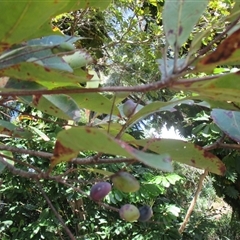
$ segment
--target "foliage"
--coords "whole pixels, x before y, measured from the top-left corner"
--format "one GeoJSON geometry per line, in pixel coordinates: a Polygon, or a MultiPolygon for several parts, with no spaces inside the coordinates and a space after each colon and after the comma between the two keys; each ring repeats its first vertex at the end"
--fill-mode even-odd
{"type": "Polygon", "coordinates": [[[172,0],[144,1],[122,0],[115,3],[108,1],[60,1],[34,2],[25,0],[14,6],[6,0],[0,3],[3,12],[0,17],[3,23],[0,28],[0,112],[1,116],[0,125],[1,142],[0,146],[1,200],[1,239],[115,239],[210,239],[229,230],[235,238],[239,236],[237,221],[240,208],[238,201],[240,192],[239,183],[239,103],[239,18],[240,4],[236,1],[184,1],[172,0]],[[139,181],[141,186],[138,191],[128,194],[113,188],[103,201],[93,202],[89,196],[90,189],[97,182],[111,182],[112,176],[122,170],[127,171],[139,181]],[[218,221],[198,210],[207,205],[203,199],[215,200],[215,191],[233,207],[232,219],[224,218],[218,221]],[[138,222],[126,223],[119,216],[119,209],[128,202],[139,207],[146,205],[152,206],[154,216],[145,223],[138,222]],[[189,217],[184,219],[190,200],[197,198],[202,186],[196,184],[201,173],[202,168],[205,174],[210,173],[200,195],[201,199],[188,224],[189,217]],[[163,124],[177,128],[186,140],[159,139],[163,124]],[[146,131],[155,129],[154,136],[150,136],[146,131]],[[39,9],[46,10],[39,17],[39,9]],[[225,222],[229,223],[229,228],[224,228],[225,222]],[[222,227],[217,230],[219,222],[222,227]]]}

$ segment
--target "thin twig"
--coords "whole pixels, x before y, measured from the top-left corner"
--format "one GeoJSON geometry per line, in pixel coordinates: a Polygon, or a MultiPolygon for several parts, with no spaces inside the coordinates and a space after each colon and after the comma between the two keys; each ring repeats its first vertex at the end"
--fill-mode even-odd
{"type": "Polygon", "coordinates": [[[188,222],[193,211],[195,206],[200,193],[203,186],[203,182],[205,178],[208,174],[208,172],[206,169],[203,174],[200,176],[197,189],[196,190],[193,200],[192,200],[185,217],[183,222],[180,227],[178,231],[181,235],[184,230],[188,222]]]}
{"type": "Polygon", "coordinates": [[[37,186],[38,184],[39,189],[43,196],[46,200],[49,206],[59,221],[63,227],[65,231],[71,240],[76,240],[76,239],[70,230],[67,226],[62,218],[54,207],[50,200],[44,191],[39,181],[37,181],[37,186]]]}
{"type": "Polygon", "coordinates": [[[26,178],[32,179],[36,179],[40,178],[38,177],[39,175],[33,172],[28,172],[15,168],[14,165],[12,165],[6,161],[0,156],[0,161],[12,174],[26,178]]]}
{"type": "Polygon", "coordinates": [[[41,169],[30,164],[26,162],[24,162],[15,158],[5,155],[0,153],[0,157],[2,157],[13,161],[14,162],[29,168],[30,169],[34,169],[35,171],[40,173],[41,171],[41,169]]]}
{"type": "MultiPolygon", "coordinates": [[[[74,186],[68,183],[64,180],[60,179],[56,179],[56,181],[71,188],[75,191],[78,192],[87,197],[90,198],[90,196],[79,188],[78,187],[74,187],[74,186]]],[[[103,207],[113,211],[119,212],[119,209],[111,206],[105,203],[101,202],[95,202],[99,205],[103,206],[103,207]]]]}

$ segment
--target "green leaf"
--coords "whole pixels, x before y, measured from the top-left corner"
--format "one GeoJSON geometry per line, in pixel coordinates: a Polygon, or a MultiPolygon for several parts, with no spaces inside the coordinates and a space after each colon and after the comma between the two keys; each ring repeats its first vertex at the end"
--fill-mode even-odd
{"type": "Polygon", "coordinates": [[[128,125],[130,125],[139,120],[155,112],[162,111],[168,111],[172,112],[176,110],[174,107],[181,104],[186,104],[190,105],[194,104],[194,101],[192,100],[177,100],[179,101],[168,102],[164,102],[156,101],[151,103],[147,105],[142,108],[128,120],[128,125]]]}
{"type": "MultiPolygon", "coordinates": [[[[110,123],[108,122],[104,124],[99,124],[99,126],[100,126],[106,131],[110,130],[109,131],[109,134],[113,136],[114,137],[116,137],[123,127],[121,124],[117,123],[110,123]]],[[[125,141],[129,141],[134,140],[136,139],[131,135],[127,133],[123,133],[121,137],[121,140],[125,141]]],[[[94,125],[94,126],[98,126],[96,125],[98,124],[94,125]]]]}
{"type": "Polygon", "coordinates": [[[229,196],[234,199],[237,199],[239,196],[239,192],[236,190],[234,186],[227,186],[224,190],[225,194],[229,196]]]}
{"type": "Polygon", "coordinates": [[[168,188],[170,185],[170,183],[165,176],[157,176],[151,181],[154,183],[162,186],[166,188],[168,188]]]}
{"type": "Polygon", "coordinates": [[[212,71],[213,68],[218,65],[236,65],[239,63],[240,59],[240,46],[239,42],[240,38],[240,29],[239,29],[234,32],[227,38],[217,46],[216,50],[205,56],[199,61],[198,62],[196,66],[196,71],[201,71],[208,72],[212,71]]]}
{"type": "MultiPolygon", "coordinates": [[[[14,163],[11,159],[13,158],[12,152],[5,150],[1,150],[0,153],[4,155],[5,156],[7,157],[0,156],[0,158],[1,158],[5,161],[12,165],[14,165],[14,163]]],[[[6,166],[2,163],[0,163],[0,174],[2,173],[6,166]]],[[[0,145],[3,145],[1,142],[0,145]]]]}
{"type": "Polygon", "coordinates": [[[77,72],[78,73],[79,73],[79,69],[88,64],[93,62],[93,60],[91,56],[83,49],[75,51],[73,54],[66,55],[62,57],[64,61],[68,63],[71,67],[71,68],[75,70],[78,69],[77,72]]]}
{"type": "Polygon", "coordinates": [[[0,21],[5,23],[0,25],[0,52],[5,49],[7,49],[12,45],[30,39],[48,35],[52,34],[51,26],[49,23],[52,17],[60,13],[74,10],[78,10],[81,8],[94,7],[98,7],[102,9],[107,7],[110,2],[109,0],[99,1],[91,0],[85,1],[73,0],[57,1],[53,0],[43,1],[38,1],[27,0],[17,3],[19,4],[14,4],[10,1],[0,1],[0,9],[4,9],[0,16],[0,21]],[[39,13],[40,9],[42,10],[40,15],[39,13]]]}
{"type": "Polygon", "coordinates": [[[80,117],[81,112],[78,106],[72,98],[68,96],[63,94],[58,94],[60,95],[44,95],[29,97],[22,97],[18,99],[20,99],[24,102],[28,104],[32,105],[38,109],[50,115],[60,118],[68,120],[73,120],[77,122],[79,121],[81,116],[80,117]]]}
{"type": "Polygon", "coordinates": [[[106,153],[109,154],[124,156],[129,158],[133,158],[151,167],[163,170],[164,171],[172,171],[171,160],[167,154],[163,154],[159,155],[150,153],[146,153],[135,149],[126,143],[122,141],[113,138],[105,132],[95,128],[83,127],[75,127],[70,129],[62,131],[57,135],[57,139],[54,150],[54,156],[51,162],[51,167],[54,167],[57,163],[68,161],[77,156],[78,152],[82,150],[87,150],[106,153]]]}
{"type": "MultiPolygon", "coordinates": [[[[201,96],[201,100],[205,100],[206,98],[206,101],[204,101],[197,103],[198,106],[202,106],[206,108],[212,108],[210,109],[217,108],[221,108],[231,110],[237,110],[240,108],[236,105],[238,104],[233,104],[232,102],[228,101],[220,101],[216,100],[218,99],[212,100],[207,97],[201,96]]],[[[195,96],[197,97],[190,97],[193,99],[199,99],[199,96],[195,96]]]]}
{"type": "Polygon", "coordinates": [[[77,103],[80,108],[84,108],[100,113],[110,114],[112,108],[112,113],[117,116],[121,116],[120,115],[118,108],[114,105],[113,105],[112,101],[108,99],[101,94],[97,93],[83,93],[79,94],[69,94],[70,97],[77,103]]]}
{"type": "Polygon", "coordinates": [[[240,141],[240,112],[236,111],[232,111],[220,109],[213,109],[211,113],[211,117],[212,117],[214,121],[221,130],[231,138],[238,142],[240,141]]]}
{"type": "Polygon", "coordinates": [[[175,216],[178,217],[181,210],[180,208],[176,206],[171,204],[171,205],[166,206],[168,212],[169,212],[175,216]]]}
{"type": "Polygon", "coordinates": [[[23,62],[7,68],[3,69],[0,70],[0,76],[8,76],[8,77],[17,79],[30,81],[34,81],[42,85],[47,87],[48,89],[65,86],[80,86],[79,83],[88,81],[88,73],[83,71],[83,73],[81,76],[77,76],[73,74],[65,72],[61,72],[57,70],[45,67],[33,62],[23,62]]]}
{"type": "Polygon", "coordinates": [[[166,178],[170,183],[171,184],[173,185],[178,181],[182,179],[182,177],[175,173],[171,173],[167,175],[166,178]]]}
{"type": "MultiPolygon", "coordinates": [[[[216,60],[215,62],[206,64],[204,63],[205,59],[209,58],[214,52],[206,56],[199,61],[198,62],[196,66],[195,71],[200,72],[210,73],[214,70],[216,66],[221,65],[230,65],[234,66],[238,65],[238,64],[240,60],[240,49],[234,48],[233,52],[229,53],[231,52],[225,54],[224,58],[219,58],[222,56],[216,56],[216,60]]],[[[227,53],[227,49],[225,47],[225,49],[227,53]]],[[[233,42],[232,44],[234,44],[233,42]]]]}
{"type": "Polygon", "coordinates": [[[177,161],[197,168],[206,169],[209,171],[219,175],[224,175],[226,168],[222,161],[216,156],[197,145],[180,140],[166,139],[147,139],[143,140],[135,140],[129,144],[135,144],[140,146],[145,147],[153,152],[160,153],[164,152],[169,154],[174,161],[177,161]]]}
{"type": "Polygon", "coordinates": [[[50,141],[49,137],[47,135],[37,128],[32,126],[29,126],[29,128],[30,128],[36,133],[45,141],[50,141]]]}
{"type": "Polygon", "coordinates": [[[35,82],[23,81],[15,79],[10,79],[7,77],[3,77],[1,78],[0,79],[0,88],[1,92],[15,91],[17,92],[22,89],[40,90],[46,89],[45,87],[35,82]]]}
{"type": "Polygon", "coordinates": [[[57,69],[62,71],[73,72],[73,70],[62,58],[57,56],[58,55],[53,54],[49,47],[41,46],[37,45],[39,46],[28,46],[20,47],[17,49],[10,50],[1,56],[0,57],[0,63],[1,61],[0,69],[8,68],[13,66],[22,62],[32,62],[41,66],[47,67],[48,68],[57,69]]]}
{"type": "Polygon", "coordinates": [[[201,96],[198,98],[204,97],[205,100],[209,99],[210,100],[229,102],[231,101],[235,103],[239,103],[240,101],[240,84],[239,77],[240,71],[237,71],[239,72],[227,74],[221,77],[217,77],[211,80],[202,80],[200,79],[199,81],[193,82],[187,80],[182,83],[181,82],[181,81],[176,82],[171,88],[175,89],[176,90],[182,90],[191,91],[199,94],[201,96]]]}
{"type": "Polygon", "coordinates": [[[169,44],[173,49],[176,47],[181,47],[185,43],[189,36],[194,26],[202,15],[208,4],[208,0],[165,0],[164,8],[163,13],[163,24],[165,35],[169,44]]]}
{"type": "MultiPolygon", "coordinates": [[[[69,54],[69,56],[76,56],[75,61],[79,64],[78,67],[82,67],[91,62],[92,62],[92,58],[87,54],[85,50],[76,50],[74,45],[72,43],[80,39],[81,37],[51,35],[43,38],[35,39],[29,41],[22,46],[21,44],[18,48],[15,47],[2,54],[0,57],[0,63],[1,61],[0,69],[6,68],[25,61],[29,62],[33,62],[46,67],[56,69],[63,71],[73,72],[73,69],[69,65],[63,58],[68,56],[63,54],[69,54]],[[66,45],[66,44],[71,46],[72,50],[70,53],[63,48],[66,45]],[[61,54],[55,55],[57,54],[52,53],[62,46],[62,50],[61,54]],[[71,52],[76,51],[73,53],[71,52]]],[[[71,61],[68,62],[71,63],[71,61]]]]}
{"type": "Polygon", "coordinates": [[[33,101],[34,106],[40,110],[45,112],[51,115],[56,116],[60,118],[67,119],[71,119],[77,122],[80,120],[80,110],[75,101],[68,96],[66,95],[60,94],[62,95],[44,95],[39,98],[34,98],[33,101]]]}
{"type": "Polygon", "coordinates": [[[82,39],[82,37],[69,36],[65,35],[48,35],[50,36],[45,36],[40,38],[32,39],[26,42],[28,43],[25,44],[30,45],[36,46],[38,45],[46,47],[51,47],[56,46],[60,44],[65,42],[69,43],[73,43],[80,39],[82,39]]]}
{"type": "Polygon", "coordinates": [[[1,120],[0,121],[0,133],[6,135],[18,138],[26,138],[28,139],[32,137],[32,133],[28,130],[21,128],[7,121],[1,120]]]}

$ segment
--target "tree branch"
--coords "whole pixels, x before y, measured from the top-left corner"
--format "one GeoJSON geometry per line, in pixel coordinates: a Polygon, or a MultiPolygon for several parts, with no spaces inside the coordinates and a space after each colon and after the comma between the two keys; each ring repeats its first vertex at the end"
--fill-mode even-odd
{"type": "Polygon", "coordinates": [[[56,210],[48,197],[44,191],[39,181],[37,181],[37,184],[43,196],[46,200],[49,206],[59,221],[63,227],[65,231],[71,240],[76,240],[76,239],[70,230],[65,223],[62,218],[56,210]]]}
{"type": "MultiPolygon", "coordinates": [[[[70,161],[68,162],[71,162],[75,164],[83,165],[94,164],[98,164],[115,163],[130,162],[134,160],[131,158],[110,158],[95,160],[94,157],[90,157],[88,158],[77,158],[73,159],[70,161]]],[[[51,153],[41,151],[37,151],[19,148],[14,147],[5,145],[0,145],[0,150],[7,150],[7,151],[31,155],[44,158],[48,158],[49,159],[53,157],[53,154],[51,153]]]]}
{"type": "Polygon", "coordinates": [[[3,159],[4,158],[0,156],[0,161],[3,165],[7,166],[6,167],[12,174],[17,175],[22,177],[32,179],[30,178],[34,179],[38,179],[38,174],[37,174],[33,172],[27,172],[16,168],[12,165],[3,159]]]}
{"type": "Polygon", "coordinates": [[[140,85],[129,87],[116,86],[112,87],[89,88],[81,88],[63,89],[65,88],[60,89],[46,90],[48,89],[37,90],[33,89],[27,90],[17,90],[5,92],[1,92],[1,96],[24,96],[39,95],[43,95],[64,94],[80,93],[107,92],[146,92],[154,90],[158,90],[169,86],[173,79],[177,78],[177,76],[170,76],[170,77],[164,80],[164,83],[163,81],[159,81],[154,83],[144,84],[146,85],[140,85]]]}
{"type": "Polygon", "coordinates": [[[184,230],[188,222],[193,211],[199,195],[203,185],[204,178],[208,175],[208,171],[206,169],[203,174],[200,177],[197,189],[196,190],[194,197],[189,207],[183,222],[180,227],[178,231],[181,235],[184,230]]]}
{"type": "Polygon", "coordinates": [[[18,160],[18,159],[11,157],[8,156],[0,153],[0,157],[8,159],[13,161],[14,162],[24,166],[30,169],[34,169],[36,172],[40,173],[41,171],[41,169],[30,164],[26,162],[18,160]]]}

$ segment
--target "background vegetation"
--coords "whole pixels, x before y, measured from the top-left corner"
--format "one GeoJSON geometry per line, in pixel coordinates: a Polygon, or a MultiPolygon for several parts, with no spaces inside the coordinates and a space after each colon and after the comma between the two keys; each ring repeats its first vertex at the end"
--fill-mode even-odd
{"type": "Polygon", "coordinates": [[[239,66],[240,59],[239,30],[240,3],[232,0],[198,0],[194,1],[162,0],[77,1],[31,1],[26,0],[13,5],[11,1],[1,1],[0,30],[0,142],[0,171],[1,175],[0,200],[0,239],[129,239],[133,240],[150,239],[240,239],[239,225],[240,161],[239,149],[240,135],[239,126],[240,118],[239,105],[240,101],[239,66]],[[115,188],[100,202],[93,202],[88,195],[95,182],[110,181],[110,176],[121,170],[131,173],[141,184],[139,191],[129,194],[124,193],[115,188]],[[118,209],[127,202],[139,207],[146,204],[153,208],[153,217],[147,222],[126,222],[119,217],[118,209]],[[182,139],[160,139],[162,127],[174,127],[182,139]],[[128,115],[125,110],[127,100],[132,100],[134,109],[128,115]]]}

